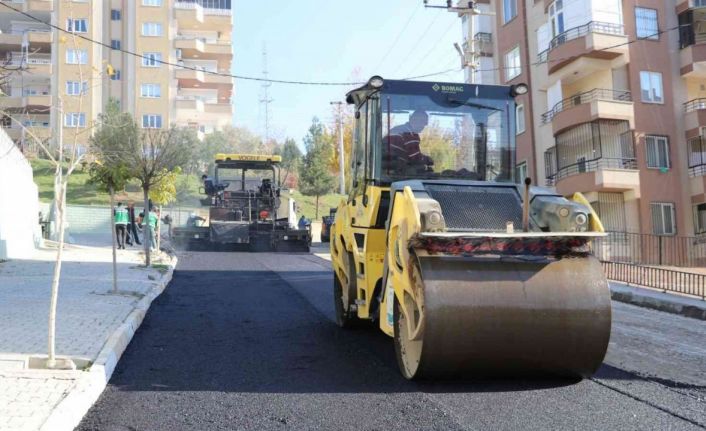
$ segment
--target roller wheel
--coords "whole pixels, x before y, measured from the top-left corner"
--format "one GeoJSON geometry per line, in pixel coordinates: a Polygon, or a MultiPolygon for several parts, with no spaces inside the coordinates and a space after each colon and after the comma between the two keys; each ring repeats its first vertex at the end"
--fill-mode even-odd
{"type": "Polygon", "coordinates": [[[340,328],[350,328],[355,326],[358,322],[357,313],[354,309],[353,304],[355,303],[356,291],[355,281],[357,276],[355,270],[355,262],[352,254],[347,253],[346,261],[349,278],[344,286],[339,280],[335,273],[334,276],[334,298],[336,317],[336,322],[340,328]]]}
{"type": "Polygon", "coordinates": [[[424,332],[423,314],[424,312],[422,283],[417,265],[414,265],[412,269],[414,274],[413,278],[415,282],[415,290],[417,294],[417,300],[408,296],[405,297],[405,308],[411,313],[408,317],[402,312],[400,302],[395,297],[394,306],[394,339],[395,349],[398,365],[401,372],[405,378],[412,380],[422,377],[423,359],[422,355],[424,344],[423,336],[424,332]]]}
{"type": "Polygon", "coordinates": [[[401,373],[408,379],[429,378],[455,378],[465,376],[528,376],[551,375],[575,379],[592,375],[601,365],[609,343],[611,324],[610,292],[600,264],[594,256],[588,256],[548,261],[478,261],[463,259],[420,258],[411,265],[411,293],[406,291],[403,298],[394,298],[394,338],[396,355],[401,373]]]}

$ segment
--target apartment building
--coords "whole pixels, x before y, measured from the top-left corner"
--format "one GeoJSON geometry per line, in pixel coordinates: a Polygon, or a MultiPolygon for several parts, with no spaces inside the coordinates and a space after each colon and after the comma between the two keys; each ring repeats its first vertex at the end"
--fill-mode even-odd
{"type": "Polygon", "coordinates": [[[2,118],[2,128],[24,148],[31,143],[28,132],[45,140],[56,135],[60,127],[64,127],[64,137],[70,136],[77,125],[81,131],[78,144],[86,145],[98,117],[110,97],[117,99],[125,111],[132,112],[142,128],[166,128],[174,125],[196,129],[200,138],[231,123],[233,110],[231,102],[234,86],[233,79],[220,74],[230,74],[233,57],[231,39],[232,31],[231,0],[13,0],[0,2],[0,59],[7,67],[18,69],[3,86],[0,107],[10,115],[2,118]],[[70,32],[53,31],[46,25],[23,15],[19,11],[27,13],[43,22],[50,22],[70,32]]]}
{"type": "Polygon", "coordinates": [[[469,82],[503,84],[528,83],[531,92],[519,98],[517,110],[517,172],[519,177],[530,176],[535,184],[552,186],[565,195],[582,191],[593,204],[609,231],[688,236],[706,234],[706,57],[706,0],[481,0],[474,2],[481,14],[462,14],[466,56],[471,60],[466,75],[469,82]]]}

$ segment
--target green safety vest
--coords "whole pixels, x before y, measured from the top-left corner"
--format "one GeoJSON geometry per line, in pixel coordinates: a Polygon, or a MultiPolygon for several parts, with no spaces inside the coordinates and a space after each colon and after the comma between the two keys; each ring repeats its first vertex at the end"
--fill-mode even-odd
{"type": "Polygon", "coordinates": [[[156,213],[152,212],[149,212],[148,219],[149,226],[153,229],[156,229],[157,227],[158,218],[156,213]]]}
{"type": "Polygon", "coordinates": [[[128,224],[128,213],[127,209],[120,207],[115,210],[115,214],[114,218],[115,220],[115,224],[128,224]]]}

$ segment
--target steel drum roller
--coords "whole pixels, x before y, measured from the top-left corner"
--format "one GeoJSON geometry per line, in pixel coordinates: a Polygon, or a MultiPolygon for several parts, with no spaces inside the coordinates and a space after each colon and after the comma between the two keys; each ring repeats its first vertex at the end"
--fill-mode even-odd
{"type": "MultiPolygon", "coordinates": [[[[421,275],[416,283],[422,283],[424,324],[417,342],[405,339],[408,332],[399,324],[400,338],[396,345],[399,360],[405,364],[407,377],[437,377],[465,375],[547,374],[587,378],[601,365],[609,343],[611,324],[611,309],[609,289],[600,264],[594,256],[568,257],[558,260],[509,258],[488,260],[451,257],[425,257],[417,259],[421,275]]],[[[396,320],[402,315],[397,311],[396,320]]]]}

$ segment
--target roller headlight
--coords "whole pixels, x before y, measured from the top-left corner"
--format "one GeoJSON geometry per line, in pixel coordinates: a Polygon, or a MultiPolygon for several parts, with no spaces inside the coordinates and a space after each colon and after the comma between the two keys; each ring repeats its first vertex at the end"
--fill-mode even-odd
{"type": "Polygon", "coordinates": [[[580,226],[584,225],[586,224],[588,220],[586,215],[582,213],[580,213],[576,215],[575,220],[576,224],[580,226]]]}
{"type": "Polygon", "coordinates": [[[369,85],[373,88],[378,89],[382,87],[384,83],[384,81],[382,77],[378,76],[373,76],[369,81],[369,85]]]}

